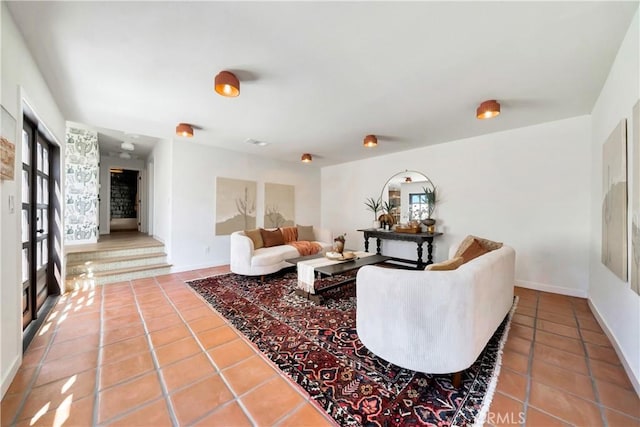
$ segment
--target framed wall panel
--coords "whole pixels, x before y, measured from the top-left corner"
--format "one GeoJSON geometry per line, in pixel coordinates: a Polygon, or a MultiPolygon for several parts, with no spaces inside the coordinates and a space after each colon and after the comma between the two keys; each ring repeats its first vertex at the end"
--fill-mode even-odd
{"type": "Polygon", "coordinates": [[[631,227],[631,259],[632,257],[631,266],[630,285],[632,290],[640,295],[640,100],[634,105],[632,116],[632,133],[631,137],[632,145],[631,153],[632,157],[631,164],[631,168],[632,192],[630,200],[631,208],[631,218],[632,222],[631,227]]]}
{"type": "Polygon", "coordinates": [[[604,265],[623,281],[627,281],[627,187],[626,128],[626,120],[622,120],[612,132],[603,146],[603,188],[602,211],[602,236],[601,259],[604,265]]]}
{"type": "Polygon", "coordinates": [[[251,229],[256,229],[256,201],[257,183],[254,181],[241,180],[229,178],[217,177],[216,184],[216,216],[215,235],[228,235],[235,231],[251,229]]]}
{"type": "Polygon", "coordinates": [[[291,226],[295,225],[295,187],[291,185],[266,183],[265,190],[264,228],[273,228],[291,226]]]}

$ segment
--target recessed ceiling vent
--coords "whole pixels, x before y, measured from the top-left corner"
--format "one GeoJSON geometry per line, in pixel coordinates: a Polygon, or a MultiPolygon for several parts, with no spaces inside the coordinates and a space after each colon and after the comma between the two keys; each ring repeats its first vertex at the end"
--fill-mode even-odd
{"type": "Polygon", "coordinates": [[[250,138],[244,141],[246,142],[246,143],[262,147],[268,145],[268,142],[255,140],[250,138]]]}

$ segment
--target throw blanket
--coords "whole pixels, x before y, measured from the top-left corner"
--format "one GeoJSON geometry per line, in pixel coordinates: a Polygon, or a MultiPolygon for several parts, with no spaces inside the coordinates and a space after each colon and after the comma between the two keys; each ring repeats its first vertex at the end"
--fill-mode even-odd
{"type": "Polygon", "coordinates": [[[289,244],[290,242],[297,241],[298,239],[298,232],[297,227],[282,227],[281,230],[284,240],[285,244],[289,244]]]}
{"type": "Polygon", "coordinates": [[[293,241],[286,244],[293,246],[299,252],[300,256],[304,256],[311,255],[318,253],[322,250],[322,246],[316,242],[302,241],[293,241]]]}

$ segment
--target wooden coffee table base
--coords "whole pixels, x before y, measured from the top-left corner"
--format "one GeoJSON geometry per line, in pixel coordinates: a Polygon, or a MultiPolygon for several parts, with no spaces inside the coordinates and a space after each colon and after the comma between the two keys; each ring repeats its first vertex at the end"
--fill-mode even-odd
{"type": "Polygon", "coordinates": [[[318,254],[309,256],[286,259],[286,262],[296,265],[298,277],[300,277],[300,268],[302,264],[308,269],[311,264],[313,271],[314,279],[306,278],[313,281],[302,286],[299,279],[299,287],[296,291],[296,294],[317,303],[322,301],[321,294],[325,294],[329,291],[336,289],[344,285],[355,281],[358,269],[365,265],[370,265],[382,263],[391,258],[377,254],[372,254],[360,252],[356,252],[359,258],[349,261],[338,262],[327,260],[323,254],[318,254]]]}
{"type": "MultiPolygon", "coordinates": [[[[352,275],[354,276],[341,281],[332,284],[325,287],[321,287],[315,290],[315,293],[311,293],[306,291],[302,289],[296,289],[295,294],[299,296],[309,300],[317,304],[321,304],[324,299],[324,295],[329,291],[337,289],[347,284],[353,283],[356,279],[356,275],[352,275]]],[[[315,282],[320,282],[324,279],[319,279],[315,282]]]]}
{"type": "Polygon", "coordinates": [[[317,294],[313,294],[305,291],[301,289],[295,289],[295,294],[303,298],[311,301],[316,304],[320,304],[323,302],[323,298],[321,295],[317,294]]]}

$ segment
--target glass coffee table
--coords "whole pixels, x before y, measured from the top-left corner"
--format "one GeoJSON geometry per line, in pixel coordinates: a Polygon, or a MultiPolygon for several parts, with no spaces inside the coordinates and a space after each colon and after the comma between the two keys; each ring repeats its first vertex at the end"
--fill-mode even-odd
{"type": "Polygon", "coordinates": [[[284,261],[297,266],[298,286],[295,293],[319,304],[322,300],[322,294],[352,282],[357,278],[355,273],[361,266],[379,264],[391,259],[391,257],[359,251],[350,251],[355,253],[356,257],[348,260],[333,260],[325,257],[324,254],[318,254],[287,259],[284,261]]]}

